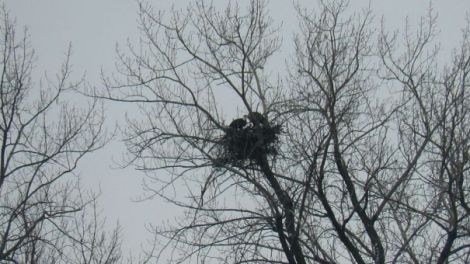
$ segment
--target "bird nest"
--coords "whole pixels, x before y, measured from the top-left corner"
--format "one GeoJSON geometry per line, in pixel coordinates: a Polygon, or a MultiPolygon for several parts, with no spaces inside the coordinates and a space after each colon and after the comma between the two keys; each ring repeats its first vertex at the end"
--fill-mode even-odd
{"type": "Polygon", "coordinates": [[[281,125],[271,124],[259,113],[252,113],[248,115],[249,122],[247,122],[241,118],[233,120],[229,127],[225,128],[225,135],[218,141],[218,158],[215,166],[227,165],[240,166],[248,164],[258,164],[258,161],[265,155],[272,156],[277,154],[278,144],[278,139],[281,132],[281,125]]]}

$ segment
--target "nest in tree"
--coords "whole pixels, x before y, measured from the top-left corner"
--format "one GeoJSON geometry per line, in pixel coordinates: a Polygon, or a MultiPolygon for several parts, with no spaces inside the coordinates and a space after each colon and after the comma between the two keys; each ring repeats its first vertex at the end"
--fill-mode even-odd
{"type": "Polygon", "coordinates": [[[249,162],[249,164],[257,164],[263,155],[273,155],[277,154],[278,140],[279,135],[281,132],[281,125],[270,124],[264,116],[258,113],[250,113],[248,116],[248,122],[241,118],[233,120],[229,127],[225,128],[225,135],[219,140],[219,157],[216,163],[219,165],[223,164],[224,165],[230,164],[236,166],[240,166],[249,162]]]}

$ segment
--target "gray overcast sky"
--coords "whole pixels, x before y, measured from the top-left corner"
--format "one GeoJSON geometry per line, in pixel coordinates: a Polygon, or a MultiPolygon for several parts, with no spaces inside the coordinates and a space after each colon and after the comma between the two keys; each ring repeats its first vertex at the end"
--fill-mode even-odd
{"type": "MultiPolygon", "coordinates": [[[[79,76],[86,72],[87,81],[94,86],[100,87],[99,73],[101,68],[112,73],[115,56],[115,43],[125,44],[126,39],[134,40],[138,38],[137,21],[137,2],[132,0],[5,0],[7,9],[11,11],[11,16],[16,17],[19,26],[28,26],[32,42],[37,55],[35,77],[40,78],[46,71],[50,74],[55,74],[59,68],[69,43],[73,46],[72,61],[74,72],[79,76]]],[[[130,198],[136,198],[141,192],[141,180],[143,175],[130,169],[122,170],[112,169],[112,159],[119,160],[125,150],[119,142],[114,142],[104,150],[85,160],[82,164],[82,174],[85,184],[94,187],[96,191],[100,185],[102,193],[100,202],[108,221],[113,222],[119,220],[122,225],[127,248],[136,248],[145,236],[144,224],[149,222],[158,223],[164,220],[170,209],[161,202],[155,200],[142,203],[132,203],[130,198]]],[[[377,22],[383,14],[387,24],[393,28],[401,26],[408,15],[412,24],[417,22],[419,16],[425,14],[429,4],[429,0],[351,0],[351,10],[358,10],[370,3],[377,22]]],[[[445,48],[457,46],[460,30],[465,22],[465,13],[470,11],[470,0],[435,0],[433,5],[439,16],[440,38],[445,48]]],[[[292,1],[286,0],[273,0],[269,2],[272,17],[278,22],[283,22],[284,42],[288,42],[297,24],[292,1]]],[[[155,0],[150,1],[156,9],[168,10],[173,3],[182,7],[190,1],[171,1],[155,0]]],[[[316,1],[300,1],[301,5],[308,7],[316,1]]],[[[228,1],[215,1],[219,5],[223,5],[228,1]]],[[[240,6],[248,1],[238,1],[240,6]]],[[[119,115],[109,117],[119,119],[119,115]]]]}

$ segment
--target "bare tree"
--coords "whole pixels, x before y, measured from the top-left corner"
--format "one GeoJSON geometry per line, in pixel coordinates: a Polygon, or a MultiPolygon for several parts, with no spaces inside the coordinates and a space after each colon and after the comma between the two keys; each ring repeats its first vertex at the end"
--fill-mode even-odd
{"type": "Polygon", "coordinates": [[[15,260],[19,263],[34,263],[101,264],[113,264],[122,262],[120,229],[119,225],[112,229],[105,226],[105,218],[103,218],[98,210],[97,199],[96,195],[88,195],[84,197],[83,192],[79,191],[78,196],[73,198],[75,202],[81,204],[80,209],[61,218],[55,219],[51,226],[44,225],[47,230],[47,237],[39,232],[32,235],[38,239],[32,240],[30,244],[25,245],[24,253],[15,260]]]}
{"type": "Polygon", "coordinates": [[[96,215],[78,217],[93,200],[83,196],[75,170],[79,161],[85,155],[102,147],[105,142],[102,111],[96,101],[91,102],[87,109],[74,106],[68,93],[77,88],[80,82],[74,83],[70,81],[70,50],[66,56],[66,59],[55,79],[46,78],[46,84],[33,82],[32,77],[33,63],[35,59],[27,34],[21,35],[16,34],[14,24],[3,6],[0,15],[1,19],[0,30],[1,34],[0,49],[1,68],[0,91],[0,134],[1,141],[0,154],[0,263],[76,263],[64,253],[72,251],[66,245],[71,243],[75,251],[84,247],[82,259],[77,263],[115,263],[119,250],[119,241],[116,232],[109,242],[101,237],[91,237],[106,232],[96,229],[103,227],[96,215]],[[99,253],[113,257],[97,262],[95,256],[99,253]],[[82,228],[76,232],[71,228],[73,223],[82,228]],[[108,252],[97,252],[100,250],[108,250],[108,252]]]}
{"type": "Polygon", "coordinates": [[[453,51],[451,61],[443,66],[437,60],[439,53],[439,47],[435,40],[437,34],[436,24],[437,14],[430,8],[428,16],[422,19],[416,32],[405,31],[405,44],[398,48],[396,35],[382,33],[379,42],[379,53],[383,64],[384,78],[398,84],[401,88],[402,104],[398,110],[395,124],[399,140],[395,152],[400,154],[397,158],[402,165],[397,171],[401,175],[385,194],[385,198],[378,208],[377,214],[388,209],[393,220],[394,231],[399,234],[397,251],[393,256],[393,260],[398,261],[411,260],[415,263],[427,262],[442,263],[464,263],[469,261],[469,217],[468,202],[470,186],[468,182],[469,157],[468,132],[470,118],[469,113],[469,87],[470,53],[469,24],[464,28],[461,46],[453,51]]]}
{"type": "Polygon", "coordinates": [[[120,225],[109,232],[105,225],[105,220],[98,210],[97,199],[94,195],[90,198],[86,198],[87,206],[69,219],[65,219],[59,229],[62,234],[61,239],[61,246],[60,254],[54,254],[60,259],[60,263],[75,263],[79,264],[83,263],[90,264],[106,264],[121,263],[122,258],[121,251],[120,225]]]}
{"type": "Polygon", "coordinates": [[[131,56],[120,53],[119,76],[104,78],[108,89],[94,95],[100,98],[137,104],[143,112],[143,121],[128,119],[127,140],[131,164],[148,174],[146,191],[186,210],[178,221],[163,225],[155,224],[156,243],[148,253],[148,258],[176,263],[467,263],[470,256],[468,158],[469,105],[468,89],[469,51],[468,24],[461,46],[450,63],[442,68],[437,61],[435,14],[431,10],[418,27],[416,34],[407,29],[402,47],[398,35],[374,27],[370,9],[348,15],[347,1],[320,1],[315,13],[298,6],[299,31],[294,40],[295,53],[283,78],[272,78],[269,62],[280,46],[278,31],[266,13],[266,1],[251,1],[245,13],[232,3],[223,12],[201,0],[186,10],[173,10],[168,16],[154,12],[149,5],[140,5],[140,26],[143,36],[139,47],[129,45],[131,56]],[[229,103],[239,111],[229,119],[222,111],[229,103]]]}

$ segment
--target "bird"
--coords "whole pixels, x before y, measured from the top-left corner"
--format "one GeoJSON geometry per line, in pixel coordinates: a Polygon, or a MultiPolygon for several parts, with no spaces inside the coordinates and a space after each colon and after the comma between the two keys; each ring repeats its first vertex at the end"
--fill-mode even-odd
{"type": "Polygon", "coordinates": [[[245,127],[247,123],[245,119],[243,118],[237,118],[239,119],[235,119],[230,123],[229,127],[233,129],[238,129],[236,130],[243,129],[245,127]]]}
{"type": "Polygon", "coordinates": [[[269,125],[267,120],[265,116],[257,112],[250,112],[247,116],[250,122],[256,127],[261,126],[266,127],[269,125]]]}

